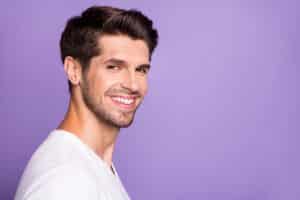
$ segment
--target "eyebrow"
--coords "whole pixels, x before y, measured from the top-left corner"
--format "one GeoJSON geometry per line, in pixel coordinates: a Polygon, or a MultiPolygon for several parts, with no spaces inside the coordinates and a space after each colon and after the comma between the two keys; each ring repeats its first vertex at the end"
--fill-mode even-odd
{"type": "Polygon", "coordinates": [[[127,65],[127,62],[123,60],[114,58],[110,58],[112,59],[109,59],[104,62],[105,64],[109,63],[113,63],[119,65],[127,65]]]}
{"type": "MultiPolygon", "coordinates": [[[[128,63],[125,61],[120,59],[114,58],[110,58],[112,59],[109,59],[105,61],[104,60],[104,64],[111,63],[118,65],[123,65],[128,66],[128,63]]],[[[150,64],[142,64],[138,66],[136,66],[140,68],[141,67],[150,69],[151,65],[150,67],[150,64]]]]}
{"type": "Polygon", "coordinates": [[[138,68],[145,68],[150,69],[151,67],[151,65],[149,64],[141,64],[143,65],[139,65],[138,68]]]}

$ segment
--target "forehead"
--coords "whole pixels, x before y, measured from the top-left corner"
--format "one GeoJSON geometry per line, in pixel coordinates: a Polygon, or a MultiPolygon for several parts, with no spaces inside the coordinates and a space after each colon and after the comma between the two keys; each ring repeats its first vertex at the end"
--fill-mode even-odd
{"type": "Polygon", "coordinates": [[[104,35],[99,38],[98,43],[98,44],[100,48],[100,54],[101,60],[106,60],[112,58],[123,60],[129,63],[138,64],[145,64],[149,63],[149,57],[150,59],[149,50],[146,43],[142,40],[135,40],[125,35],[104,35]]]}

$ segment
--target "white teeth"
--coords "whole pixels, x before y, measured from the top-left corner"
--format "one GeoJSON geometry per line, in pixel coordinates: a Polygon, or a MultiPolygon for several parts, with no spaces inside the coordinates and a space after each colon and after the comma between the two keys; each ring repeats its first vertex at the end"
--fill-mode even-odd
{"type": "Polygon", "coordinates": [[[129,99],[118,97],[113,97],[114,100],[124,104],[128,105],[133,103],[133,99],[129,99]]]}

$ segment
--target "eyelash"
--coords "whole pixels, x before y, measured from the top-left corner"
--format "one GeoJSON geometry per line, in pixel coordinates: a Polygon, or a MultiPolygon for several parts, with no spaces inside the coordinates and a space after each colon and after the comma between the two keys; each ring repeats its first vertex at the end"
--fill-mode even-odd
{"type": "MultiPolygon", "coordinates": [[[[140,72],[144,74],[147,74],[149,70],[149,69],[144,67],[140,67],[135,69],[137,70],[135,71],[140,72]]],[[[106,68],[109,70],[118,70],[122,68],[120,66],[112,65],[108,65],[106,68]]]]}
{"type": "Polygon", "coordinates": [[[113,65],[109,65],[108,64],[107,69],[114,70],[120,69],[120,67],[118,66],[113,65]]]}
{"type": "Polygon", "coordinates": [[[141,72],[145,74],[147,74],[149,70],[147,69],[149,68],[140,67],[142,68],[137,68],[136,71],[141,72]]]}

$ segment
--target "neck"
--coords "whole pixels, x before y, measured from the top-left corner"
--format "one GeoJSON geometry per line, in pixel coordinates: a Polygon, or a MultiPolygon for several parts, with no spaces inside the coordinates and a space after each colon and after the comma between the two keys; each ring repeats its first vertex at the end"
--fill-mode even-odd
{"type": "Polygon", "coordinates": [[[61,123],[58,128],[65,130],[77,136],[80,140],[91,148],[103,161],[107,163],[110,168],[112,164],[112,159],[114,147],[119,132],[119,128],[111,126],[103,121],[101,121],[90,111],[84,106],[83,102],[79,102],[75,100],[76,99],[71,97],[68,110],[63,121],[61,123]]]}

